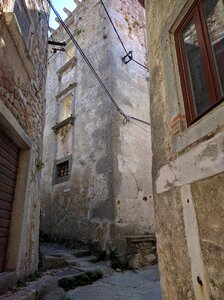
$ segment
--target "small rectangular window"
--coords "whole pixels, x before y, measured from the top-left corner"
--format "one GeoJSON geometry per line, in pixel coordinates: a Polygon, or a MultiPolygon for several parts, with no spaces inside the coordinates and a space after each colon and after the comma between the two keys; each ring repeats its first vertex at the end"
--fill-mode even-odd
{"type": "Polygon", "coordinates": [[[175,33],[175,38],[182,88],[188,126],[190,125],[224,99],[224,4],[222,0],[197,0],[185,16],[175,33]]]}
{"type": "Polygon", "coordinates": [[[69,156],[55,162],[54,170],[53,175],[53,184],[56,184],[69,180],[71,172],[71,168],[72,158],[73,157],[69,156]]]}
{"type": "Polygon", "coordinates": [[[56,171],[56,176],[57,178],[61,178],[67,176],[68,176],[69,161],[66,161],[57,165],[56,166],[57,170],[56,171]]]}
{"type": "Polygon", "coordinates": [[[70,117],[72,113],[73,94],[70,94],[66,96],[58,101],[59,110],[58,115],[58,122],[61,122],[70,117]]]}

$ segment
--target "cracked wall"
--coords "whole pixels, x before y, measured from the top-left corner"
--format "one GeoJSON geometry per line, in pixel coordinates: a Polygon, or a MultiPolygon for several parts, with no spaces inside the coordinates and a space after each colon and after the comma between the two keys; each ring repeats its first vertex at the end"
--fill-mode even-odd
{"type": "Polygon", "coordinates": [[[47,51],[47,32],[49,12],[48,6],[43,4],[39,1],[31,0],[28,5],[25,1],[1,1],[0,12],[0,99],[0,128],[20,147],[20,155],[17,179],[16,192],[14,198],[6,264],[5,271],[16,271],[18,275],[30,274],[37,269],[38,259],[39,221],[40,205],[39,188],[40,178],[40,170],[37,163],[41,161],[42,157],[43,120],[45,104],[44,99],[46,75],[47,51]],[[26,37],[23,30],[27,30],[28,33],[26,37]],[[21,5],[21,11],[18,10],[18,5],[21,5]],[[20,18],[25,14],[26,18],[20,18]]]}
{"type": "MultiPolygon", "coordinates": [[[[99,243],[102,248],[108,248],[109,244],[125,253],[125,236],[150,233],[154,231],[154,221],[151,174],[151,127],[132,121],[124,126],[122,117],[117,112],[105,93],[91,73],[75,48],[74,53],[76,62],[59,80],[57,74],[67,60],[66,54],[56,54],[50,61],[48,70],[47,89],[47,106],[44,149],[44,162],[46,166],[42,174],[42,231],[54,237],[65,239],[75,239],[87,243],[99,243]],[[69,138],[65,141],[60,141],[51,128],[57,123],[57,94],[64,90],[70,84],[74,84],[72,112],[75,118],[74,123],[69,130],[69,138]],[[71,176],[69,181],[52,186],[53,167],[55,159],[71,154],[73,158],[71,176]]],[[[100,2],[96,1],[82,1],[66,21],[87,56],[117,102],[126,113],[145,120],[149,122],[149,102],[147,86],[147,71],[132,62],[126,65],[122,63],[123,51],[100,2]]],[[[104,1],[127,47],[134,51],[135,58],[146,64],[145,58],[144,9],[137,0],[133,0],[128,3],[124,1],[104,1]]],[[[60,26],[52,35],[52,39],[70,42],[60,26]]]]}
{"type": "Polygon", "coordinates": [[[223,213],[222,181],[224,168],[223,163],[223,130],[224,126],[223,119],[223,102],[199,120],[187,128],[186,124],[182,93],[178,69],[173,32],[194,1],[181,1],[169,0],[169,1],[146,2],[148,40],[149,44],[149,56],[151,77],[150,82],[150,97],[152,126],[153,176],[153,185],[155,204],[156,233],[163,299],[222,299],[224,294],[223,277],[223,247],[222,243],[223,213]]]}

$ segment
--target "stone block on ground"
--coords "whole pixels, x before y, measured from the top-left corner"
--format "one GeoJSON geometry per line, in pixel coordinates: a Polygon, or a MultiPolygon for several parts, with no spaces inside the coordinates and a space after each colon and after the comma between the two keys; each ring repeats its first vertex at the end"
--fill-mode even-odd
{"type": "Polygon", "coordinates": [[[56,287],[56,289],[52,291],[44,297],[43,296],[43,300],[64,300],[66,297],[66,291],[65,293],[64,289],[58,287],[57,289],[56,287]]]}
{"type": "Polygon", "coordinates": [[[68,263],[64,257],[56,256],[52,256],[48,255],[50,256],[44,256],[43,263],[43,269],[47,270],[52,269],[57,269],[65,267],[69,266],[68,265],[68,263]]]}

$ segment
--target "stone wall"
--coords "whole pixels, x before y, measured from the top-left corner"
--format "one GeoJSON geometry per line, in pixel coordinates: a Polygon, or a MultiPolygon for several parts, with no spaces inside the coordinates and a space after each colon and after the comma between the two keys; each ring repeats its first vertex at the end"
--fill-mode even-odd
{"type": "Polygon", "coordinates": [[[1,8],[0,23],[1,32],[0,35],[0,74],[1,128],[20,146],[21,150],[17,184],[17,195],[22,194],[14,202],[12,221],[6,269],[11,271],[14,270],[21,274],[33,272],[37,268],[38,258],[39,214],[40,209],[39,186],[40,172],[39,168],[42,154],[43,118],[44,114],[45,102],[44,94],[45,90],[47,51],[47,34],[49,10],[48,6],[42,4],[42,1],[32,0],[29,5],[22,1],[3,1],[1,8]],[[24,37],[22,28],[25,26],[28,31],[28,35],[24,37]],[[16,5],[21,5],[21,12],[16,9],[16,5]],[[19,184],[24,181],[23,187],[19,184]],[[4,120],[5,115],[10,116],[4,120]],[[19,138],[17,133],[21,133],[19,138]],[[14,227],[17,228],[14,233],[14,227]],[[13,259],[9,258],[14,255],[13,259]]]}
{"type": "Polygon", "coordinates": [[[154,235],[145,235],[143,236],[137,236],[127,237],[126,255],[129,268],[132,269],[136,269],[152,265],[157,264],[158,260],[157,259],[156,240],[154,235]]]}
{"type": "Polygon", "coordinates": [[[224,225],[223,220],[223,211],[222,182],[224,166],[223,161],[223,102],[187,129],[174,40],[174,30],[194,1],[179,1],[171,0],[167,1],[151,1],[146,3],[150,69],[151,74],[150,83],[150,88],[152,131],[153,168],[156,230],[157,243],[162,290],[164,299],[222,299],[224,294],[223,267],[223,248],[222,229],[224,225]]]}
{"type": "MultiPolygon", "coordinates": [[[[55,40],[68,42],[66,48],[70,56],[65,53],[57,53],[49,61],[46,98],[47,104],[44,150],[44,162],[46,166],[43,172],[42,181],[42,232],[59,239],[73,239],[88,243],[98,243],[102,249],[108,248],[109,244],[125,253],[125,235],[152,233],[154,229],[153,211],[151,185],[151,160],[150,127],[136,122],[131,122],[124,126],[122,117],[118,113],[75,48],[74,57],[70,42],[61,26],[50,37],[55,40]],[[73,101],[71,112],[75,119],[73,125],[65,126],[56,135],[51,129],[57,123],[58,103],[66,94],[67,86],[71,86],[73,101]],[[55,161],[72,154],[72,163],[70,180],[54,185],[52,184],[53,170],[55,161]],[[59,79],[58,75],[69,61],[75,62],[59,79]]],[[[66,22],[85,53],[117,102],[126,113],[145,120],[149,122],[149,101],[147,91],[147,71],[132,62],[126,65],[122,63],[122,58],[125,54],[99,1],[82,1],[66,22]]],[[[144,9],[137,0],[133,0],[128,4],[124,1],[104,1],[127,47],[134,51],[134,56],[144,64],[145,60],[144,27],[144,9]]]]}

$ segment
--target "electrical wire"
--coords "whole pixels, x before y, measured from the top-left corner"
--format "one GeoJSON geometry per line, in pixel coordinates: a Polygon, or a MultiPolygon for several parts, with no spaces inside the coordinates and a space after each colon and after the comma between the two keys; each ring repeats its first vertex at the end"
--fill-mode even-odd
{"type": "MultiPolygon", "coordinates": [[[[110,15],[103,1],[104,0],[100,0],[101,3],[107,15],[114,30],[123,48],[126,53],[127,56],[129,53],[126,48],[118,32],[110,15]]],[[[132,58],[131,59],[131,60],[144,68],[149,71],[149,68],[136,60],[132,58]]]]}
{"type": "Polygon", "coordinates": [[[118,38],[119,39],[122,46],[127,55],[129,54],[119,34],[112,20],[106,7],[103,1],[101,0],[100,1],[108,17],[115,32],[118,38]]]}
{"type": "Polygon", "coordinates": [[[68,35],[85,61],[96,78],[97,80],[100,84],[117,110],[124,118],[124,119],[123,123],[126,124],[132,119],[133,119],[148,125],[150,126],[151,124],[143,120],[130,116],[126,115],[123,111],[118,105],[112,96],[104,83],[98,74],[95,70],[93,66],[79,45],[74,36],[69,29],[63,20],[60,15],[55,8],[50,0],[46,0],[58,19],[68,35]]]}
{"type": "Polygon", "coordinates": [[[149,68],[144,65],[133,58],[132,57],[132,61],[141,66],[147,70],[149,71],[149,68]]]}
{"type": "Polygon", "coordinates": [[[49,61],[55,54],[55,52],[53,52],[53,53],[47,60],[48,63],[49,61]]]}

